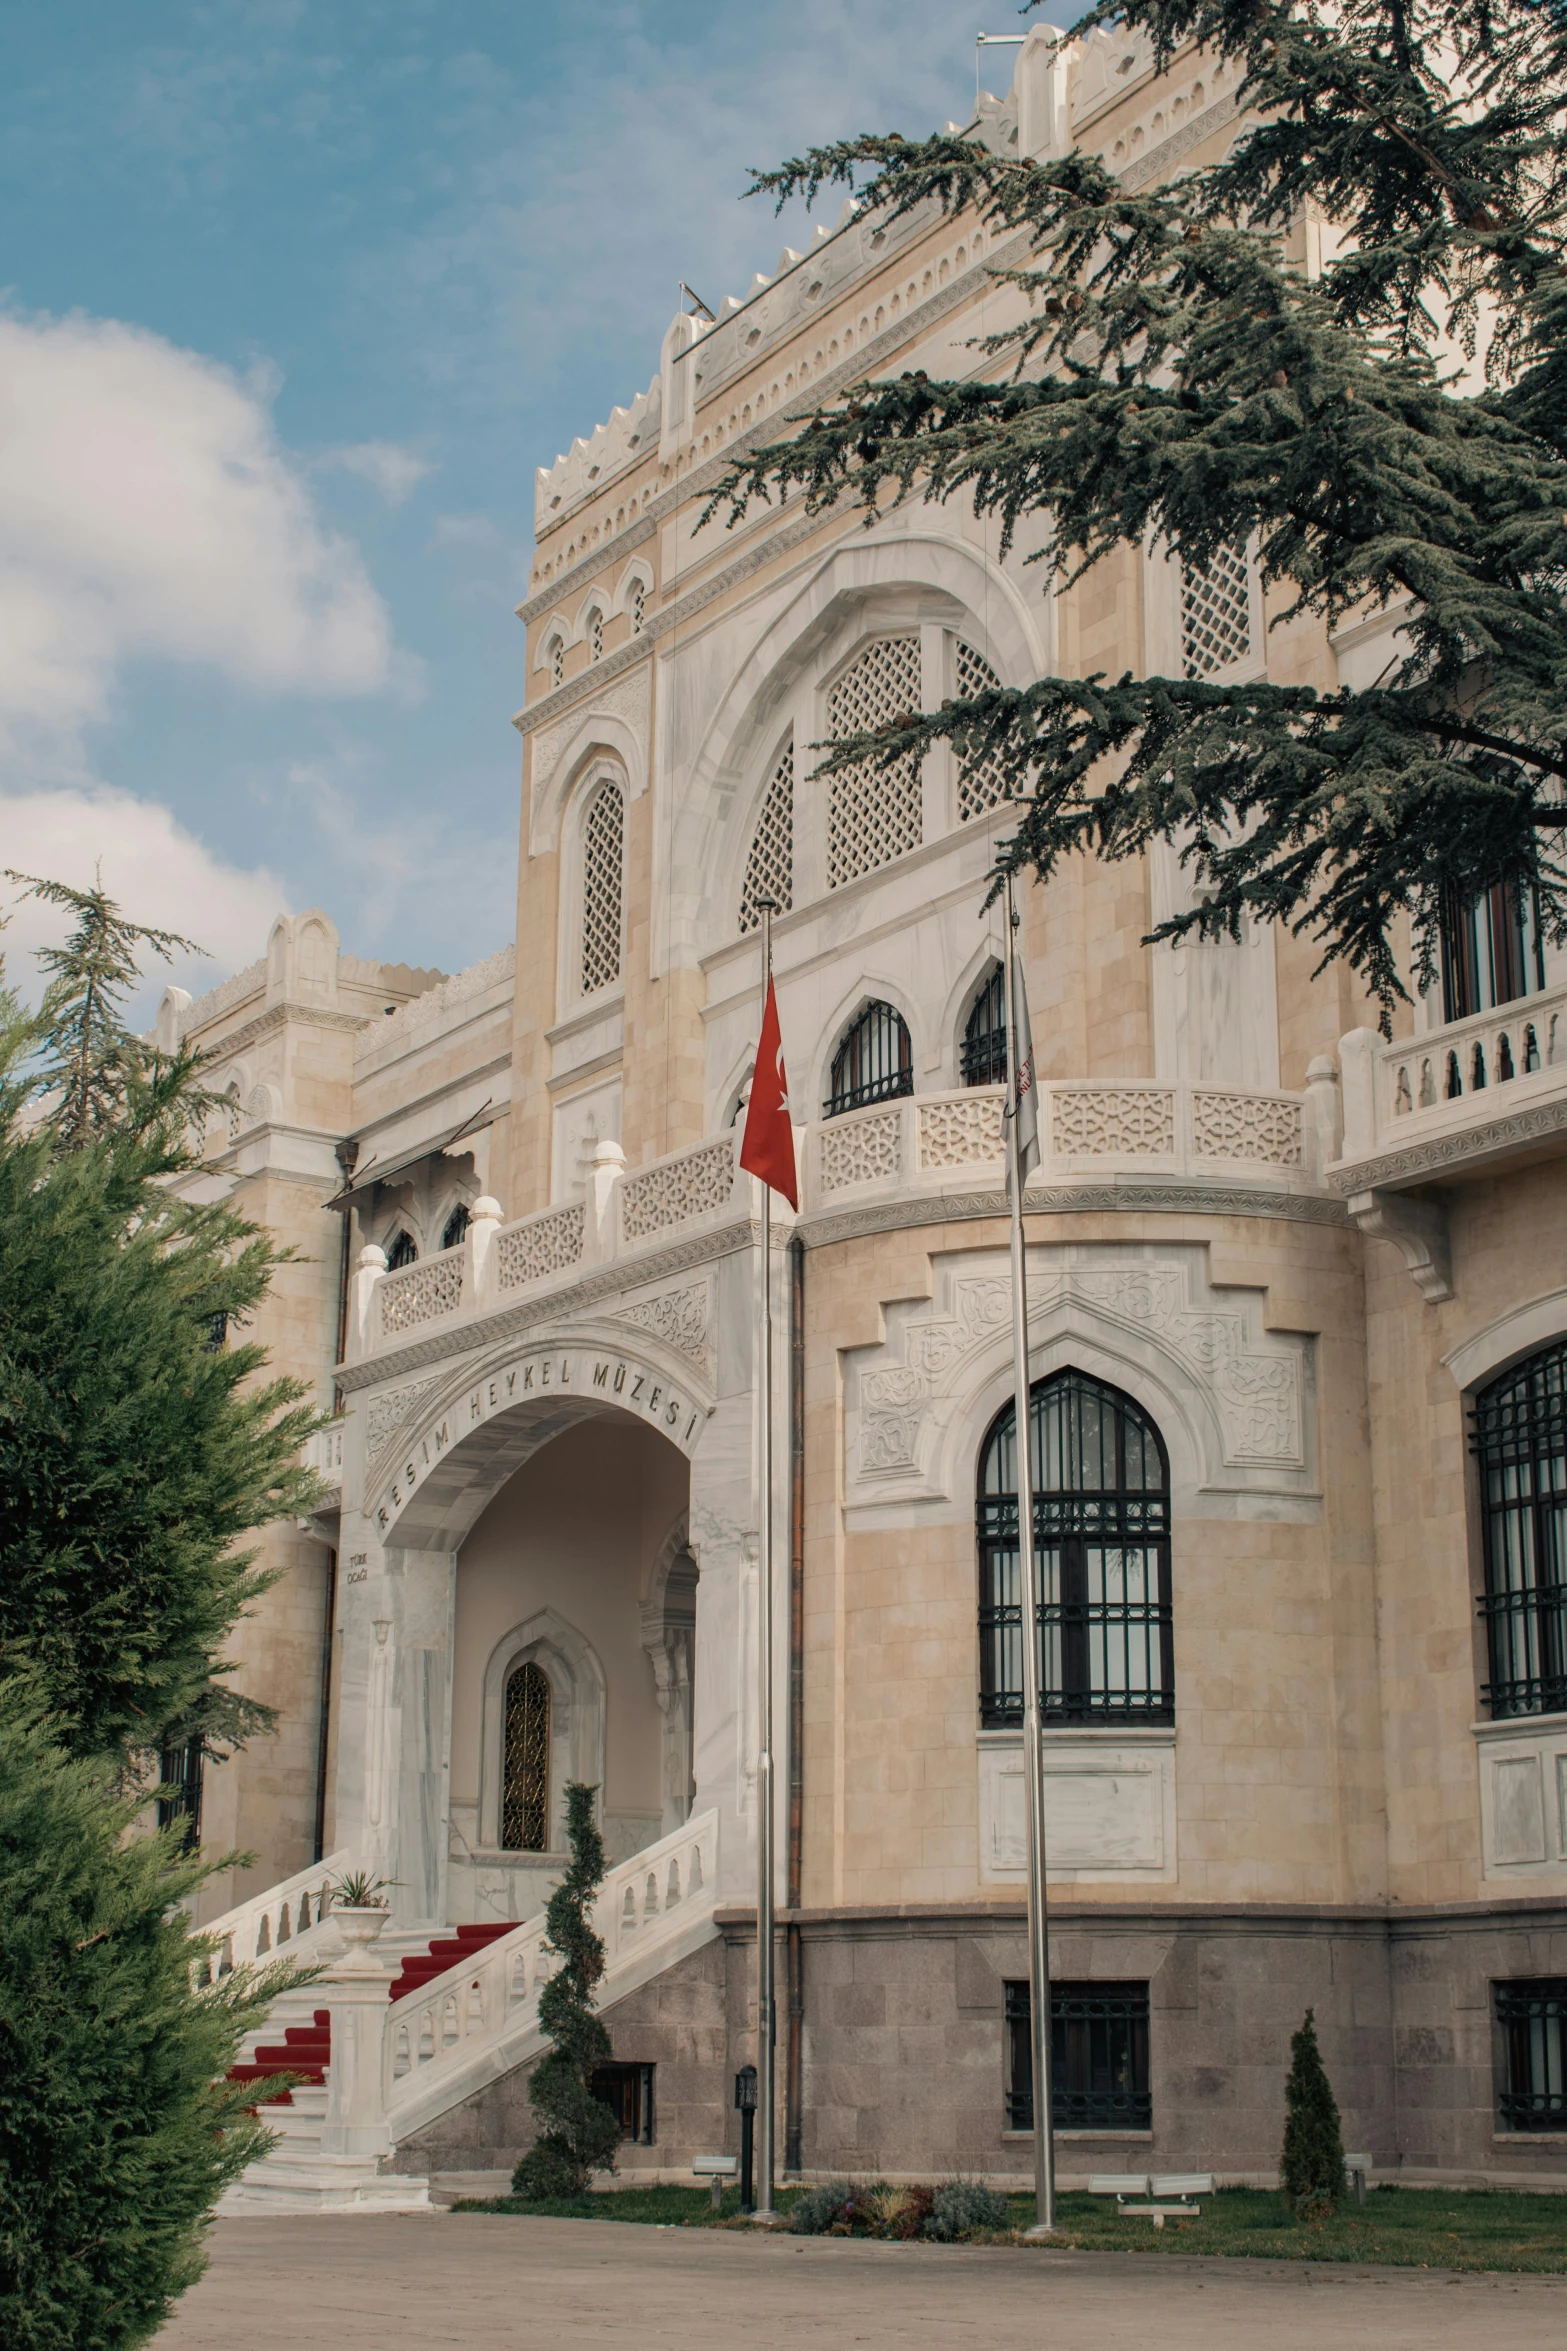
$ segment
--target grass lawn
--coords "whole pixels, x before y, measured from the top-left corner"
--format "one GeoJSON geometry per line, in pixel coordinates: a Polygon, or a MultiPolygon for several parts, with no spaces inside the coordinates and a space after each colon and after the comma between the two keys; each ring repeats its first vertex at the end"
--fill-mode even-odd
{"type": "MultiPolygon", "coordinates": [[[[1200,2220],[1167,2223],[1163,2229],[1118,2215],[1113,2203],[1076,2193],[1059,2198],[1057,2244],[1089,2250],[1136,2250],[1183,2257],[1197,2254],[1381,2264],[1466,2270],[1567,2271],[1567,2197],[1521,2192],[1460,2192],[1389,2187],[1372,2190],[1363,2209],[1348,2199],[1333,2220],[1316,2226],[1296,2223],[1278,2193],[1229,2188],[1203,2201],[1200,2220]]],[[[707,2189],[667,2186],[589,2194],[575,2199],[526,2204],[511,2198],[459,2201],[453,2211],[599,2219],[664,2226],[741,2226],[736,2188],[726,2190],[722,2214],[714,2215],[707,2189]]],[[[981,2241],[1014,2244],[1033,2218],[1033,2198],[1009,2197],[1012,2229],[981,2241]]],[[[796,2191],[784,2189],[776,2200],[786,2214],[796,2191]]]]}

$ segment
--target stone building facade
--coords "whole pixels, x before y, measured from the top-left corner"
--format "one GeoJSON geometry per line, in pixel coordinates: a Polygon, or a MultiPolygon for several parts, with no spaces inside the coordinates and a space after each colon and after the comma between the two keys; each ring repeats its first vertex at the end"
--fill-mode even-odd
{"type": "MultiPolygon", "coordinates": [[[[391,1950],[460,1925],[501,1930],[389,2043],[390,2160],[403,2170],[509,2162],[526,2140],[540,1926],[568,1778],[599,1785],[609,1860],[610,2008],[634,2167],[676,2171],[734,2134],[728,2077],[749,2053],[756,1738],[758,1225],[734,1127],[760,1024],[757,898],[769,894],[803,1192],[776,1233],[779,1587],[782,2160],[807,2172],[1027,2174],[1032,2121],[1014,2064],[1026,1984],[1010,1389],[992,854],[1009,821],[989,779],[940,752],[906,775],[812,780],[814,743],[989,680],[1122,668],[1334,684],[1381,668],[1400,616],[1274,626],[1244,550],[1200,579],[1134,549],[1061,596],[958,504],[859,518],[759,507],[734,529],[698,517],[727,462],[867,374],[970,372],[1017,299],[990,274],[1017,256],[969,218],[862,222],[850,209],[714,318],[676,317],[649,389],[540,474],[526,641],[517,946],[452,979],[348,958],[325,915],[280,919],[263,964],[163,1022],[205,1046],[234,1105],[209,1174],[297,1247],[263,1334],[337,1412],[318,1449],[330,1496],[244,1634],[246,1684],[282,1708],[280,1733],[206,1776],[205,1833],[262,1857],[212,1898],[236,1952],[286,1931],[322,1854],[351,1855],[396,1881],[391,1950]]],[[[1284,933],[1150,951],[1142,938],[1190,885],[1172,852],[1136,865],[1075,864],[1022,899],[1043,1140],[1026,1216],[1036,1417],[1051,1584],[1047,1794],[1062,2175],[1142,2162],[1263,2180],[1276,2165],[1289,2034],[1313,2006],[1350,2141],[1405,2178],[1567,2180],[1561,2069],[1567,1970],[1567,1191],[1567,964],[1492,905],[1455,910],[1442,982],[1382,1042],[1352,981],[1284,933]]],[[[1233,75],[1189,51],[1157,77],[1141,43],[1102,33],[1075,50],[1038,30],[974,135],[1023,156],[1087,145],[1140,187],[1240,135],[1233,75]]]]}

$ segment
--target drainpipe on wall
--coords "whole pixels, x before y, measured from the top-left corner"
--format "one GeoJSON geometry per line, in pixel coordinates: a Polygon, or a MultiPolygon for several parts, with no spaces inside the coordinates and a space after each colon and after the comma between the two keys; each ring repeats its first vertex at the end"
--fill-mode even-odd
{"type": "Polygon", "coordinates": [[[802,1894],[803,1781],[804,1476],[805,1244],[797,1235],[789,1242],[790,1350],[790,1600],[787,1879],[786,1900],[792,1915],[786,1929],[786,1990],[789,2026],[785,2091],[785,2173],[797,2176],[802,2167],[803,2057],[803,1951],[798,1915],[802,1894]]]}

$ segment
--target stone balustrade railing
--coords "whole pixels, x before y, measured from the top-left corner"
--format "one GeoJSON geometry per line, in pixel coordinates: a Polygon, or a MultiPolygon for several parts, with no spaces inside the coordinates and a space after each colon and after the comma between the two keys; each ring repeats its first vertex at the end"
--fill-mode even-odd
{"type": "MultiPolygon", "coordinates": [[[[1039,1087],[1041,1158],[1029,1182],[1039,1184],[1119,1171],[1219,1176],[1243,1171],[1248,1180],[1316,1182],[1332,1150],[1333,1090],[1330,1074],[1324,1087],[1304,1094],[1147,1083],[1051,1082],[1039,1087]]],[[[807,1207],[847,1204],[871,1191],[930,1189],[959,1171],[999,1181],[1004,1163],[1001,1086],[903,1098],[822,1122],[810,1131],[807,1147],[807,1207]]]]}
{"type": "Polygon", "coordinates": [[[333,1882],[357,1867],[357,1855],[344,1848],[245,1901],[193,1931],[194,1935],[209,1944],[209,1949],[192,1963],[196,1982],[209,1982],[244,1966],[267,1962],[281,1954],[305,1959],[319,1954],[319,1930],[330,1915],[333,1882]]]}
{"type": "Polygon", "coordinates": [[[347,1421],[340,1417],[307,1439],[304,1449],[304,1466],[314,1471],[327,1488],[336,1489],[341,1487],[344,1462],[344,1440],[347,1421]]]}
{"type": "MultiPolygon", "coordinates": [[[[553,1969],[542,1912],[390,2008],[383,2046],[383,2090],[394,2143],[524,2057],[538,2032],[538,1996],[553,1969]]],[[[606,1972],[598,2003],[605,2006],[631,1988],[627,1978],[671,1963],[675,1947],[703,1934],[712,1920],[718,1881],[718,1813],[710,1810],[609,1871],[595,1901],[594,1922],[606,1945],[606,1972]]]]}
{"type": "Polygon", "coordinates": [[[749,1204],[749,1180],[738,1175],[736,1135],[732,1131],[630,1172],[618,1144],[602,1143],[595,1156],[586,1196],[506,1224],[496,1201],[483,1197],[474,1204],[467,1233],[460,1245],[410,1266],[389,1272],[378,1247],[361,1251],[350,1320],[348,1351],[351,1360],[403,1345],[410,1335],[507,1305],[520,1293],[571,1282],[584,1271],[660,1244],[669,1233],[744,1212],[749,1204]]]}
{"type": "MultiPolygon", "coordinates": [[[[732,1129],[637,1170],[627,1170],[618,1144],[602,1143],[596,1153],[586,1196],[507,1224],[493,1199],[475,1202],[464,1242],[428,1260],[389,1273],[379,1248],[362,1251],[350,1320],[350,1360],[392,1350],[424,1332],[510,1304],[518,1295],[569,1285],[586,1271],[660,1247],[669,1238],[751,1212],[753,1184],[738,1168],[738,1134],[732,1129]]],[[[1315,1188],[1336,1147],[1337,1087],[1331,1063],[1316,1064],[1305,1093],[1142,1083],[1055,1082],[1040,1087],[1042,1159],[1034,1183],[1128,1173],[1228,1177],[1315,1188]]],[[[803,1210],[849,1205],[877,1192],[919,1194],[958,1181],[1000,1182],[1002,1166],[1001,1087],[902,1098],[798,1129],[804,1172],[803,1210]]]]}
{"type": "Polygon", "coordinates": [[[1442,1167],[1491,1160],[1567,1123],[1567,983],[1390,1043],[1366,1028],[1341,1039],[1344,1130],[1342,1161],[1332,1180],[1341,1188],[1441,1173],[1442,1167]],[[1391,1162],[1363,1179],[1354,1171],[1382,1160],[1391,1162]]]}

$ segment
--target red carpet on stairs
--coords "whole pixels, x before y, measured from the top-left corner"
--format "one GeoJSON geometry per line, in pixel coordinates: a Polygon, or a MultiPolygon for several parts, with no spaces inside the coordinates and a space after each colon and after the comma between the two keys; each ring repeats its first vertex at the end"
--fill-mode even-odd
{"type": "Polygon", "coordinates": [[[477,1953],[491,1942],[509,1933],[518,1922],[501,1922],[496,1924],[458,1926],[451,1934],[434,1939],[424,1952],[405,1957],[399,1974],[390,1985],[389,1998],[395,2002],[422,1988],[435,1977],[477,1953]]]}
{"type": "MultiPolygon", "coordinates": [[[[321,2085],[330,2056],[330,2015],[327,2009],[315,2010],[313,2024],[287,2027],[282,2042],[259,2045],[252,2058],[229,2069],[228,2079],[240,2082],[262,2080],[283,2073],[296,2074],[306,2083],[321,2085]]],[[[290,2094],[286,2091],[268,2104],[284,2105],[293,2103],[290,2094]]]]}
{"type": "MultiPolygon", "coordinates": [[[[231,2067],[228,2078],[240,2082],[266,2079],[281,2073],[297,2074],[304,2083],[321,2084],[330,2058],[330,2015],[327,2009],[317,2009],[312,2024],[288,2026],[281,2042],[260,2044],[249,2061],[231,2067]]],[[[407,1955],[389,1989],[389,1999],[395,2003],[511,1931],[515,1921],[494,1924],[458,1926],[451,1934],[435,1938],[423,1952],[407,1955]]],[[[293,2103],[287,2091],[268,2104],[283,2105],[293,2103]]]]}

